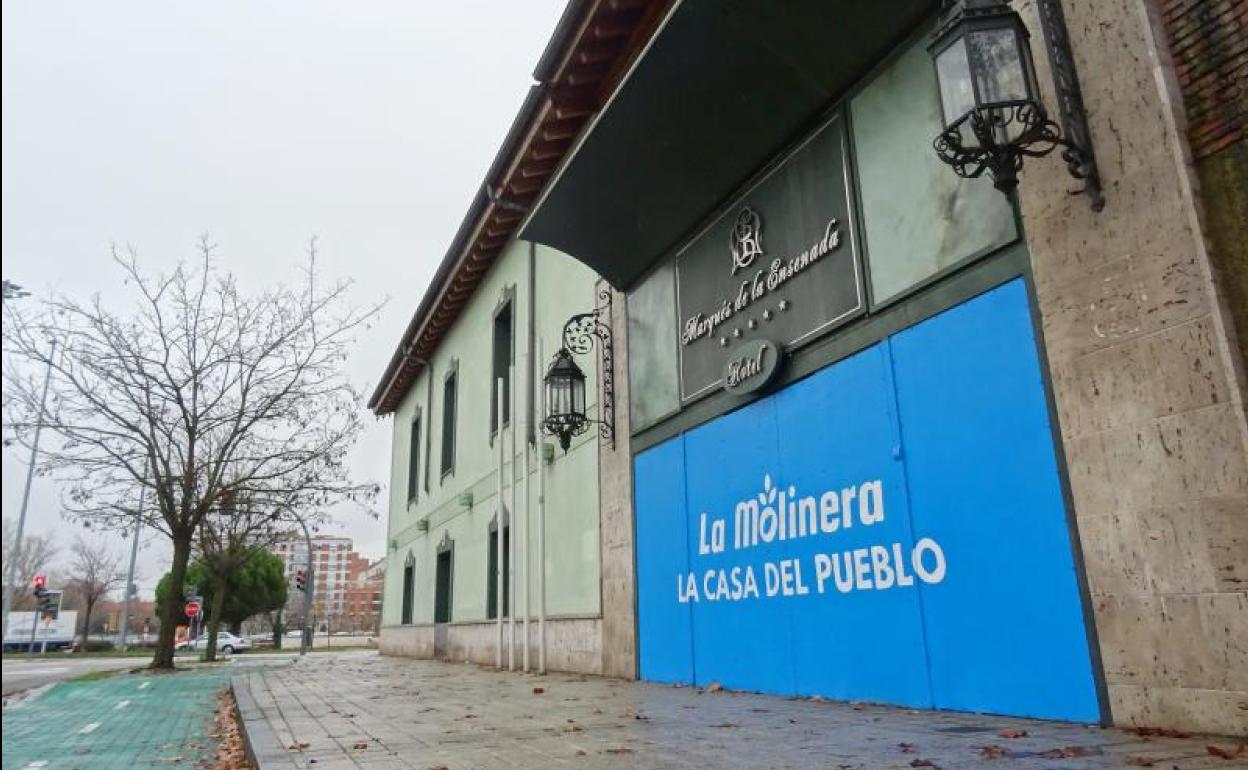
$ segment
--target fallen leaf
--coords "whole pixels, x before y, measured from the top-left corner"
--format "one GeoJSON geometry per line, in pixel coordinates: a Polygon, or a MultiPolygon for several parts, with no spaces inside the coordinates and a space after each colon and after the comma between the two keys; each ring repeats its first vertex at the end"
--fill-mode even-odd
{"type": "Polygon", "coordinates": [[[980,756],[986,759],[1000,759],[1007,756],[1007,750],[1003,747],[993,744],[980,747],[980,756]]]}
{"type": "Polygon", "coordinates": [[[902,753],[911,753],[914,748],[914,744],[902,742],[897,744],[902,753]]]}
{"type": "Polygon", "coordinates": [[[1147,767],[1153,767],[1156,763],[1153,761],[1144,757],[1134,756],[1127,756],[1124,761],[1128,766],[1147,767]]]}
{"type": "Polygon", "coordinates": [[[1000,737],[1012,739],[1026,737],[1028,734],[1026,730],[1014,729],[1002,729],[997,733],[1000,737]]]}
{"type": "Polygon", "coordinates": [[[711,725],[711,727],[716,728],[721,728],[726,729],[737,728],[741,725],[735,723],[727,722],[711,725]]]}
{"type": "Polygon", "coordinates": [[[941,767],[930,760],[922,758],[917,758],[910,762],[910,767],[921,768],[919,767],[928,768],[934,768],[937,770],[941,767]]]}
{"type": "Polygon", "coordinates": [[[1088,755],[1090,752],[1086,747],[1078,746],[1069,746],[1055,749],[1040,753],[1040,756],[1051,759],[1079,757],[1088,755]]]}
{"type": "Polygon", "coordinates": [[[536,695],[544,694],[546,690],[542,687],[534,687],[531,692],[536,695]]]}
{"type": "Polygon", "coordinates": [[[705,692],[717,692],[723,689],[721,684],[716,681],[712,681],[705,689],[705,692]]]}
{"type": "Polygon", "coordinates": [[[604,750],[606,754],[630,754],[634,752],[631,748],[621,747],[612,747],[604,750]]]}
{"type": "Polygon", "coordinates": [[[1131,728],[1133,732],[1142,737],[1160,737],[1183,738],[1189,738],[1190,734],[1175,729],[1156,727],[1136,727],[1131,728]]]}
{"type": "Polygon", "coordinates": [[[1240,744],[1235,750],[1227,750],[1215,745],[1207,745],[1206,750],[1211,755],[1225,760],[1235,759],[1243,756],[1248,749],[1248,744],[1240,744]]]}
{"type": "Polygon", "coordinates": [[[583,730],[583,728],[576,724],[574,720],[569,719],[563,727],[564,732],[578,732],[583,730]]]}
{"type": "Polygon", "coordinates": [[[352,744],[352,750],[365,750],[369,748],[367,741],[358,741],[352,744]]]}

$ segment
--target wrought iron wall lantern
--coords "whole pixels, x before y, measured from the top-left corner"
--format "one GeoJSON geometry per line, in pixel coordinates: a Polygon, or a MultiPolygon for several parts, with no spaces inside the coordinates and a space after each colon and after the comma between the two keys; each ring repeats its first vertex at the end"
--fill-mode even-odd
{"type": "Polygon", "coordinates": [[[591,424],[598,424],[600,437],[614,449],[614,416],[613,349],[609,319],[610,291],[604,288],[599,294],[600,305],[590,312],[573,316],[565,323],[562,333],[562,346],[555,354],[544,375],[546,413],[542,423],[543,432],[557,438],[562,449],[566,453],[573,437],[585,433],[591,424]],[[588,354],[594,347],[597,338],[601,359],[601,420],[590,419],[586,412],[586,375],[572,356],[588,354]]]}
{"type": "Polygon", "coordinates": [[[975,178],[989,172],[997,189],[1008,195],[1016,188],[1024,157],[1045,157],[1060,145],[1069,173],[1084,184],[1071,194],[1088,193],[1094,211],[1103,208],[1104,200],[1060,0],[1041,0],[1037,3],[1059,103],[1061,126],[1049,118],[1040,97],[1025,24],[1006,0],[945,0],[938,26],[929,47],[936,69],[945,129],[934,139],[935,153],[961,177],[975,178]]]}

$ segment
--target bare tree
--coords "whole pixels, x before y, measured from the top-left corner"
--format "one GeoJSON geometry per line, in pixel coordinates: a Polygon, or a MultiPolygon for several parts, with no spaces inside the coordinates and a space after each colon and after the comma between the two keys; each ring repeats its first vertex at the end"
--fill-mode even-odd
{"type": "MultiPolygon", "coordinates": [[[[34,608],[33,594],[29,590],[35,575],[46,572],[53,562],[58,550],[49,536],[24,534],[19,554],[15,554],[16,538],[15,526],[9,518],[4,518],[2,522],[2,540],[3,558],[7,566],[11,559],[17,559],[16,582],[14,588],[12,609],[18,610],[34,608]]],[[[5,586],[6,593],[10,587],[5,586]]]]}
{"type": "MultiPolygon", "coordinates": [[[[229,489],[254,488],[281,495],[296,509],[324,508],[346,499],[368,504],[379,488],[352,480],[343,459],[363,428],[359,396],[342,371],[353,336],[370,322],[379,307],[360,309],[345,304],[350,282],[317,285],[315,239],[309,249],[308,266],[297,282],[248,295],[231,276],[215,269],[213,245],[201,239],[197,265],[179,264],[171,273],[149,276],[141,271],[133,251],[112,253],[135,297],[125,313],[111,310],[98,295],[86,303],[58,295],[29,316],[12,302],[5,305],[3,336],[6,354],[51,369],[53,401],[44,427],[58,439],[43,455],[43,465],[62,482],[67,513],[84,522],[119,529],[131,527],[136,518],[166,534],[172,541],[171,596],[164,608],[153,668],[172,668],[174,635],[182,613],[185,572],[200,525],[229,489]],[[63,354],[51,361],[46,340],[63,340],[63,354]],[[135,503],[144,488],[148,492],[142,511],[135,503]]],[[[21,367],[7,366],[3,388],[19,438],[29,434],[38,410],[36,381],[21,367]]]]}
{"type": "Polygon", "coordinates": [[[119,569],[121,557],[100,540],[89,540],[78,535],[71,548],[73,560],[70,566],[66,588],[82,609],[84,616],[80,619],[82,630],[82,650],[86,651],[92,616],[95,609],[115,588],[124,582],[125,576],[119,569]]]}
{"type": "Polygon", "coordinates": [[[208,608],[206,657],[208,661],[215,660],[222,613],[230,597],[237,588],[237,579],[260,548],[267,549],[280,540],[290,538],[302,517],[305,525],[314,526],[325,521],[321,513],[298,514],[289,506],[295,497],[286,490],[240,484],[231,487],[221,498],[221,505],[202,520],[197,541],[198,555],[211,577],[214,601],[208,608]]]}

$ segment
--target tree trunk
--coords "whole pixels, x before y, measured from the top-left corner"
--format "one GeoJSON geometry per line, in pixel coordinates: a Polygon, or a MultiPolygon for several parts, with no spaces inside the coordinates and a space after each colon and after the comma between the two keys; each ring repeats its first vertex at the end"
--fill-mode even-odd
{"type": "Polygon", "coordinates": [[[218,575],[214,580],[214,586],[212,594],[213,600],[208,621],[208,637],[204,660],[210,662],[215,661],[217,652],[217,641],[223,608],[228,598],[228,588],[227,581],[224,576],[218,575]]]}
{"type": "Polygon", "coordinates": [[[184,585],[191,549],[191,533],[173,535],[173,559],[170,572],[169,591],[166,603],[162,608],[160,629],[151,668],[163,670],[170,670],[174,668],[174,649],[176,630],[182,619],[185,599],[184,594],[184,585]]]}
{"type": "Polygon", "coordinates": [[[274,613],[272,622],[273,644],[275,649],[282,649],[282,638],[284,633],[283,620],[283,613],[280,608],[274,613]]]}
{"type": "Polygon", "coordinates": [[[84,621],[82,635],[82,652],[85,653],[88,651],[88,646],[91,616],[93,611],[93,605],[88,601],[84,603],[84,621]]]}

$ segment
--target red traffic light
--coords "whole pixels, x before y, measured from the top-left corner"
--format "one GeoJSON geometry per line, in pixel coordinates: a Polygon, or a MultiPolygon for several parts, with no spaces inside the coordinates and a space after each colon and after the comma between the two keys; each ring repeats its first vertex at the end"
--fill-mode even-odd
{"type": "Polygon", "coordinates": [[[45,575],[41,574],[36,574],[33,579],[33,587],[36,591],[43,590],[46,586],[47,580],[45,575]]]}

